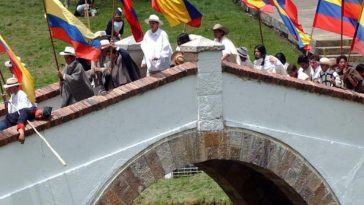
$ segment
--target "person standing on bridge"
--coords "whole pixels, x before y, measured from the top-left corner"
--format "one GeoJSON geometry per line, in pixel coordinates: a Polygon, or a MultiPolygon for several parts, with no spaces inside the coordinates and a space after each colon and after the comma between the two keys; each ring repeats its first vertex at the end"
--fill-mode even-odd
{"type": "Polygon", "coordinates": [[[237,50],[235,46],[232,41],[228,38],[225,36],[229,33],[229,29],[226,27],[220,24],[215,24],[212,29],[213,30],[214,40],[216,42],[223,44],[225,48],[224,49],[222,52],[221,62],[225,60],[229,62],[235,63],[240,65],[241,63],[237,50]]]}
{"type": "Polygon", "coordinates": [[[152,14],[144,21],[151,27],[145,34],[141,46],[144,56],[141,66],[142,68],[147,67],[147,76],[154,73],[161,71],[170,67],[171,61],[172,49],[166,32],[159,28],[163,23],[157,15],[152,14]]]}
{"type": "Polygon", "coordinates": [[[60,52],[60,55],[64,56],[65,62],[66,62],[66,66],[63,71],[58,71],[58,76],[61,80],[60,82],[62,101],[61,107],[64,107],[92,96],[94,95],[93,90],[85,72],[81,64],[76,61],[75,51],[73,47],[66,46],[64,51],[60,52]]]}

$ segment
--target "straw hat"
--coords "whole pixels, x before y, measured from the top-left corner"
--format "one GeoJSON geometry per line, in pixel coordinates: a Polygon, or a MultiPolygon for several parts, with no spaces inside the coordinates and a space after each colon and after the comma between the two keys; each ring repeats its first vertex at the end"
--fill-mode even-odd
{"type": "Polygon", "coordinates": [[[99,37],[102,37],[107,35],[105,31],[97,31],[96,33],[95,31],[95,35],[99,37]]]}
{"type": "Polygon", "coordinates": [[[215,24],[212,29],[215,30],[219,30],[223,31],[226,35],[229,33],[229,29],[224,26],[220,24],[215,24]]]}
{"type": "Polygon", "coordinates": [[[6,89],[11,87],[18,86],[20,85],[17,79],[13,77],[10,78],[9,77],[6,81],[6,82],[7,83],[2,86],[6,89]]]}
{"type": "Polygon", "coordinates": [[[59,54],[63,56],[75,56],[75,49],[72,47],[68,46],[66,47],[65,47],[64,51],[60,52],[59,54]]]}
{"type": "Polygon", "coordinates": [[[151,22],[157,22],[161,25],[163,25],[163,23],[159,18],[157,15],[153,14],[151,15],[150,15],[148,19],[145,19],[145,23],[149,24],[151,22]]]}
{"type": "Polygon", "coordinates": [[[319,62],[320,62],[320,65],[325,65],[332,66],[333,65],[331,60],[329,59],[330,58],[322,57],[319,62]]]}
{"type": "MultiPolygon", "coordinates": [[[[11,68],[12,66],[12,64],[10,60],[4,62],[5,67],[11,68]]],[[[17,57],[20,62],[21,60],[21,59],[18,55],[17,57]]],[[[25,66],[27,64],[21,63],[25,66]]]]}
{"type": "Polygon", "coordinates": [[[100,41],[101,47],[101,49],[103,49],[107,48],[111,45],[109,40],[105,39],[100,41]]]}
{"type": "Polygon", "coordinates": [[[184,63],[185,61],[184,57],[183,52],[177,51],[173,53],[171,57],[172,61],[171,62],[172,65],[179,65],[184,63]]]}

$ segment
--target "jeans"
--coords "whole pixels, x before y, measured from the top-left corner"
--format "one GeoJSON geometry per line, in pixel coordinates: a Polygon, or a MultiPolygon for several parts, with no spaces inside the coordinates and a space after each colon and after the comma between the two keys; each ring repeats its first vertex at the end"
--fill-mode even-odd
{"type": "Polygon", "coordinates": [[[0,121],[0,130],[3,130],[8,128],[12,126],[10,122],[6,119],[4,119],[0,121]]]}

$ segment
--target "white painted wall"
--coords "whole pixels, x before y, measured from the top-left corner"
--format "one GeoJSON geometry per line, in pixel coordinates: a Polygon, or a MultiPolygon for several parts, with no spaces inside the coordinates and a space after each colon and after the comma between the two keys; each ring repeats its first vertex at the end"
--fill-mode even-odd
{"type": "Polygon", "coordinates": [[[227,126],[246,128],[272,136],[288,144],[305,157],[324,177],[333,189],[342,204],[364,204],[364,197],[363,193],[364,187],[364,133],[362,129],[364,122],[364,105],[331,97],[315,94],[281,86],[259,82],[255,80],[242,79],[234,75],[223,73],[223,99],[224,119],[227,126]]]}
{"type": "Polygon", "coordinates": [[[51,205],[88,204],[94,194],[112,175],[119,168],[129,159],[153,143],[167,136],[185,130],[197,127],[196,76],[189,76],[143,94],[131,98],[96,112],[91,113],[83,117],[46,130],[42,132],[68,164],[65,168],[59,163],[37,136],[34,135],[27,137],[24,145],[15,142],[0,148],[0,160],[2,164],[0,171],[0,204],[24,204],[51,205]]]}

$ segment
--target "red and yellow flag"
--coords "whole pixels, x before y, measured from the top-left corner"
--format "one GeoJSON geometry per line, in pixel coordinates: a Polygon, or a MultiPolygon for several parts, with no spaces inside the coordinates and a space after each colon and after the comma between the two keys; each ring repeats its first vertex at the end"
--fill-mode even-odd
{"type": "Polygon", "coordinates": [[[7,44],[1,35],[0,36],[0,53],[7,53],[8,56],[13,66],[12,69],[15,76],[18,80],[19,83],[21,83],[21,88],[27,95],[29,100],[33,103],[35,103],[35,92],[34,83],[31,75],[27,69],[25,67],[20,61],[11,49],[7,44]]]}

